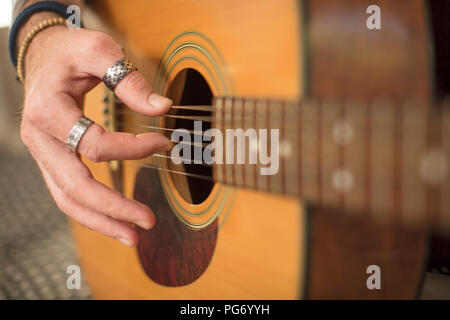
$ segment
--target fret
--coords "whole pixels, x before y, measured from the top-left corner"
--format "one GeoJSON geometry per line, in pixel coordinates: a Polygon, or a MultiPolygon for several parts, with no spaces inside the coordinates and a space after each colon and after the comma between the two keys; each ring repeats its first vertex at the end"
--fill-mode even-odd
{"type": "Polygon", "coordinates": [[[370,121],[369,109],[365,106],[356,101],[352,101],[345,104],[345,112],[344,121],[334,134],[343,148],[344,165],[352,175],[353,179],[352,189],[344,194],[344,202],[345,208],[349,208],[351,213],[361,213],[361,210],[352,210],[355,209],[367,209],[369,204],[367,199],[368,185],[369,181],[367,177],[368,153],[367,155],[368,145],[370,143],[368,131],[370,128],[368,125],[370,121]]]}
{"type": "Polygon", "coordinates": [[[427,221],[434,224],[438,222],[441,209],[441,188],[444,181],[446,161],[442,148],[442,117],[434,117],[434,112],[430,114],[427,130],[427,147],[424,153],[422,154],[419,165],[419,171],[422,182],[425,186],[426,190],[426,217],[427,221]]]}
{"type": "Polygon", "coordinates": [[[393,161],[394,149],[394,136],[395,132],[394,125],[394,106],[386,101],[378,101],[372,105],[371,134],[372,139],[371,150],[371,192],[371,213],[373,218],[377,220],[387,220],[389,215],[392,215],[394,201],[393,196],[393,185],[394,165],[393,161]]]}
{"type": "MultiPolygon", "coordinates": [[[[432,108],[410,100],[397,105],[384,101],[377,101],[371,104],[352,101],[341,103],[311,101],[291,102],[225,98],[216,100],[213,122],[226,136],[225,129],[253,129],[257,131],[257,142],[245,138],[245,164],[237,164],[237,154],[227,155],[236,163],[225,166],[214,165],[213,174],[216,181],[242,187],[280,194],[299,196],[312,203],[340,209],[352,214],[368,214],[377,220],[414,225],[426,223],[438,223],[446,230],[450,229],[450,154],[450,107],[429,118],[427,109],[432,108]],[[270,140],[272,129],[279,129],[279,171],[274,175],[260,175],[260,169],[271,165],[262,163],[259,156],[260,146],[271,155],[270,140]],[[267,146],[259,133],[259,129],[267,129],[267,146]],[[257,164],[250,164],[250,152],[256,152],[257,164]],[[433,212],[435,221],[430,217],[431,210],[440,212],[433,212]]],[[[239,149],[235,139],[234,151],[239,149]]]]}
{"type": "MultiPolygon", "coordinates": [[[[242,128],[243,130],[243,121],[242,117],[243,107],[243,100],[238,98],[237,97],[234,101],[233,112],[233,128],[242,128]]],[[[244,165],[242,164],[238,164],[236,160],[236,163],[234,166],[234,180],[236,185],[241,187],[244,186],[244,165]]],[[[246,150],[240,150],[240,152],[246,152],[246,150]]],[[[235,149],[237,153],[237,148],[235,145],[235,149]]],[[[236,159],[237,159],[237,154],[235,158],[236,159]]]]}
{"type": "Polygon", "coordinates": [[[233,173],[232,171],[233,165],[228,163],[234,163],[234,150],[233,153],[230,152],[231,147],[234,143],[234,148],[232,149],[236,150],[236,144],[232,140],[228,139],[227,134],[226,135],[227,129],[232,129],[232,103],[233,99],[228,97],[225,101],[224,112],[224,129],[223,133],[225,137],[225,148],[224,153],[226,161],[224,166],[225,172],[224,174],[226,183],[233,184],[233,173]]]}
{"type": "MultiPolygon", "coordinates": [[[[247,141],[246,148],[246,156],[244,168],[245,176],[244,185],[249,188],[256,189],[256,165],[249,163],[250,153],[253,152],[257,152],[257,146],[251,144],[251,141],[247,141]]],[[[255,128],[255,116],[254,114],[256,101],[251,99],[245,99],[244,104],[244,112],[245,116],[243,130],[245,131],[248,129],[255,128]]]]}
{"type": "Polygon", "coordinates": [[[309,101],[302,104],[301,109],[302,116],[301,119],[301,132],[300,130],[301,147],[300,154],[301,154],[299,167],[302,173],[302,178],[301,185],[302,195],[306,200],[317,201],[319,197],[318,173],[318,160],[319,156],[317,147],[319,142],[318,139],[318,103],[309,101]]]}
{"type": "Polygon", "coordinates": [[[403,152],[402,143],[403,135],[402,137],[403,129],[403,108],[404,104],[397,105],[391,104],[393,115],[394,113],[393,128],[393,155],[392,153],[393,164],[392,171],[393,169],[391,184],[392,182],[392,197],[393,201],[389,219],[393,222],[398,222],[402,217],[402,191],[403,187],[402,182],[402,162],[405,157],[403,152]]]}
{"type": "Polygon", "coordinates": [[[441,189],[441,210],[439,224],[440,222],[440,228],[443,233],[445,232],[449,233],[450,227],[450,101],[447,101],[447,103],[443,105],[442,120],[442,149],[444,153],[446,162],[444,173],[443,181],[441,189]]]}
{"type": "Polygon", "coordinates": [[[302,107],[297,104],[287,102],[289,103],[285,103],[284,110],[283,121],[284,141],[281,142],[280,149],[280,157],[284,164],[284,171],[283,173],[286,193],[290,195],[298,195],[299,193],[298,187],[300,182],[299,172],[300,162],[300,151],[298,147],[300,138],[298,125],[291,125],[296,122],[299,118],[302,107]]]}
{"type": "Polygon", "coordinates": [[[427,122],[426,117],[423,116],[424,112],[423,106],[413,101],[404,104],[403,121],[402,147],[403,159],[402,165],[399,169],[402,173],[402,222],[409,224],[419,224],[425,217],[426,208],[425,199],[425,194],[426,190],[420,176],[419,168],[420,160],[426,149],[426,138],[427,122]]]}
{"type": "Polygon", "coordinates": [[[259,160],[256,166],[257,172],[257,190],[268,191],[269,189],[269,176],[265,175],[261,175],[261,167],[267,165],[261,164],[260,160],[261,149],[266,149],[269,155],[270,149],[270,130],[268,130],[267,113],[268,115],[268,102],[263,100],[258,100],[256,104],[256,128],[258,132],[259,143],[258,150],[258,158],[259,160]],[[264,142],[264,135],[260,135],[259,129],[263,129],[267,130],[267,140],[264,142]]]}
{"type": "MultiPolygon", "coordinates": [[[[245,105],[245,99],[240,99],[240,105],[239,103],[240,111],[239,113],[241,118],[239,122],[239,127],[243,129],[245,131],[245,105]]],[[[246,188],[246,171],[247,155],[249,149],[248,147],[244,148],[246,149],[244,155],[244,163],[241,167],[242,179],[242,187],[246,188]]]]}
{"type": "Polygon", "coordinates": [[[321,140],[319,144],[321,148],[320,153],[321,153],[319,166],[321,170],[321,199],[324,204],[330,203],[338,206],[341,201],[343,195],[352,190],[351,182],[352,174],[341,162],[341,149],[339,133],[336,135],[337,131],[342,129],[344,125],[342,117],[342,107],[338,104],[330,101],[323,103],[320,115],[321,131],[320,138],[321,140]]]}
{"type": "MultiPolygon", "coordinates": [[[[268,111],[281,115],[278,117],[269,117],[269,129],[279,129],[279,167],[278,172],[274,175],[268,177],[269,181],[270,191],[278,193],[283,193],[284,186],[283,185],[283,176],[285,172],[286,157],[285,150],[285,144],[289,142],[286,141],[286,128],[283,124],[284,120],[283,119],[286,113],[286,109],[282,102],[278,101],[270,101],[268,107],[268,111]]],[[[269,112],[266,113],[269,115],[269,112]]]]}
{"type": "MultiPolygon", "coordinates": [[[[214,128],[216,128],[222,131],[223,133],[223,118],[222,120],[223,112],[223,107],[224,99],[222,98],[217,98],[215,101],[215,115],[213,118],[215,122],[214,123],[214,128]]],[[[224,182],[223,169],[223,165],[221,164],[215,164],[213,167],[213,176],[216,181],[225,183],[224,182]]],[[[223,150],[222,154],[222,158],[223,157],[225,150],[223,150]]]]}

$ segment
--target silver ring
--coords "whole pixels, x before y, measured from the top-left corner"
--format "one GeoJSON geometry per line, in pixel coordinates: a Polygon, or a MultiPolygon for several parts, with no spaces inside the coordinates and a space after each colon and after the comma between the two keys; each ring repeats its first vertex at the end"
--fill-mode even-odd
{"type": "Polygon", "coordinates": [[[126,58],[122,58],[113,64],[113,66],[109,68],[103,77],[103,81],[108,88],[113,91],[119,83],[125,76],[133,71],[138,70],[130,60],[126,58]]]}
{"type": "Polygon", "coordinates": [[[72,128],[68,137],[66,141],[66,145],[70,148],[75,152],[76,152],[79,143],[86,131],[93,123],[93,121],[83,116],[72,128]]]}

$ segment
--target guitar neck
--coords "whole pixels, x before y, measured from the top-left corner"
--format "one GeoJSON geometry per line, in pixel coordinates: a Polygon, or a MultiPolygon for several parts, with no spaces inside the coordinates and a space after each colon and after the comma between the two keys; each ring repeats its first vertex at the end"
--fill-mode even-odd
{"type": "Polygon", "coordinates": [[[350,212],[370,214],[377,218],[387,218],[410,224],[433,223],[450,230],[450,105],[429,106],[412,101],[392,102],[382,100],[369,103],[350,101],[343,103],[327,101],[306,101],[299,103],[279,101],[230,98],[217,98],[213,106],[213,126],[223,132],[225,143],[223,159],[225,164],[214,164],[213,175],[216,181],[234,186],[301,197],[314,205],[343,209],[350,212]],[[257,146],[263,132],[258,129],[268,129],[268,154],[271,149],[271,132],[278,128],[279,140],[279,169],[274,175],[263,175],[261,169],[271,166],[259,161],[255,164],[249,164],[251,150],[260,155],[262,149],[257,146]],[[243,129],[247,134],[244,150],[235,136],[227,135],[227,129],[243,129]],[[251,139],[249,129],[254,128],[259,135],[257,141],[251,139]],[[238,152],[246,152],[244,165],[238,162],[238,152]]]}

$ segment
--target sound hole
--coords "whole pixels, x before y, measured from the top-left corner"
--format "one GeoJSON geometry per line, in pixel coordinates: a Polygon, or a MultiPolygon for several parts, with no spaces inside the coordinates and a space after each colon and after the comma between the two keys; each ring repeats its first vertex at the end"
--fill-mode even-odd
{"type": "MultiPolygon", "coordinates": [[[[214,184],[212,181],[212,166],[205,164],[184,164],[177,165],[168,160],[169,170],[185,172],[186,175],[175,173],[170,173],[176,187],[183,198],[190,203],[197,204],[205,201],[212,189],[214,184]],[[198,176],[205,177],[199,180],[198,176]]],[[[206,81],[199,72],[193,69],[185,69],[176,76],[169,89],[168,96],[174,101],[174,105],[187,106],[210,106],[212,102],[212,93],[206,81]]],[[[164,126],[174,129],[181,128],[191,131],[190,137],[190,141],[194,143],[194,120],[190,119],[168,118],[164,126]]],[[[180,116],[188,116],[211,117],[211,111],[180,109],[172,109],[168,114],[180,116]]],[[[204,146],[198,145],[190,145],[191,154],[190,158],[193,160],[195,149],[203,155],[204,146]]],[[[211,123],[206,121],[202,121],[202,131],[206,131],[211,127],[211,123]]],[[[188,156],[181,154],[184,158],[188,158],[188,156]]]]}

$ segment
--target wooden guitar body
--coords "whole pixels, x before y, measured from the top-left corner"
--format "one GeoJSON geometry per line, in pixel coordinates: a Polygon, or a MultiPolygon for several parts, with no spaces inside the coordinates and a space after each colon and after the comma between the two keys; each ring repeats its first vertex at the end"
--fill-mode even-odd
{"type": "MultiPolygon", "coordinates": [[[[195,281],[187,285],[175,287],[176,279],[170,286],[158,284],[145,273],[137,252],[100,235],[75,225],[74,229],[86,275],[95,296],[100,298],[161,299],[296,299],[302,296],[306,247],[306,227],[305,214],[298,199],[277,196],[216,184],[207,199],[202,203],[194,205],[185,200],[174,187],[164,187],[174,193],[170,203],[181,202],[181,207],[195,214],[207,210],[198,220],[206,221],[216,214],[218,219],[212,227],[216,237],[212,257],[205,263],[201,261],[204,252],[193,252],[191,261],[178,261],[180,267],[172,272],[187,273],[201,265],[207,268],[195,281]]],[[[214,1],[193,2],[139,1],[98,1],[99,13],[116,13],[121,20],[125,42],[121,42],[154,88],[168,94],[169,85],[182,70],[189,68],[197,70],[207,82],[214,96],[234,95],[276,97],[295,99],[299,98],[301,85],[298,13],[296,3],[267,2],[259,8],[260,17],[253,20],[255,6],[251,3],[214,1]],[[158,65],[163,56],[168,57],[183,44],[188,46],[174,55],[166,71],[168,78],[163,80],[156,78],[158,65]],[[253,77],[262,72],[268,75],[255,82],[253,77]],[[280,18],[274,19],[271,12],[280,12],[280,18]],[[135,49],[130,43],[145,45],[135,49]],[[280,38],[278,34],[284,34],[290,41],[280,38]],[[267,20],[267,24],[261,25],[259,19],[267,20]],[[214,27],[213,21],[223,21],[214,27]],[[197,49],[199,44],[206,52],[197,49]],[[246,52],[239,49],[248,46],[246,52]],[[242,9],[234,10],[236,4],[242,9]],[[257,56],[259,63],[253,63],[257,56]],[[124,10],[132,6],[134,10],[124,10]]],[[[124,193],[131,198],[136,194],[158,214],[158,228],[162,226],[161,216],[171,216],[177,220],[159,182],[154,185],[148,183],[161,175],[158,171],[139,167],[123,162],[124,193]]],[[[104,88],[98,88],[86,100],[86,114],[99,123],[104,121],[101,104],[104,88]]],[[[108,164],[89,164],[96,178],[111,185],[108,164]]],[[[154,249],[162,256],[176,244],[170,243],[154,249]]],[[[195,243],[185,245],[180,242],[179,250],[194,250],[195,243]]],[[[168,239],[169,242],[184,241],[192,230],[182,224],[187,233],[184,239],[168,239]]],[[[183,254],[174,252],[172,259],[180,259],[183,254]]],[[[174,275],[180,282],[185,275],[174,275]]],[[[143,132],[132,127],[132,132],[143,132]]]]}
{"type": "MultiPolygon", "coordinates": [[[[141,241],[136,251],[73,223],[73,229],[85,274],[95,297],[102,299],[351,299],[413,299],[419,293],[426,261],[427,228],[408,229],[398,224],[376,224],[370,219],[371,205],[369,194],[365,208],[356,218],[345,215],[342,209],[332,210],[318,203],[303,202],[300,197],[270,192],[276,186],[270,181],[268,191],[245,187],[261,182],[233,172],[233,179],[243,183],[232,185],[215,181],[217,171],[210,172],[199,167],[192,169],[175,167],[162,157],[149,161],[125,161],[113,170],[111,164],[86,162],[96,179],[146,204],[156,212],[157,224],[151,231],[139,230],[141,241]],[[382,290],[368,290],[366,283],[369,265],[381,266],[382,290]],[[196,175],[210,177],[208,181],[198,181],[196,175]],[[190,173],[186,177],[173,171],[190,173]]],[[[107,26],[113,27],[117,39],[155,90],[172,98],[176,105],[211,105],[212,97],[243,97],[297,101],[307,98],[332,99],[373,99],[384,96],[390,99],[413,96],[421,101],[429,102],[432,96],[426,8],[423,0],[411,0],[411,6],[403,6],[392,1],[318,1],[201,1],[93,0],[93,8],[107,26]],[[365,29],[366,7],[375,3],[383,7],[383,29],[377,34],[365,29]]],[[[153,119],[129,112],[122,112],[117,129],[138,134],[152,128],[181,126],[166,119],[153,119]]],[[[85,114],[100,124],[106,123],[101,103],[106,89],[101,84],[86,97],[85,114]]],[[[282,171],[299,165],[295,159],[282,165],[282,171]]],[[[392,206],[399,210],[401,201],[393,195],[392,206]]]]}

